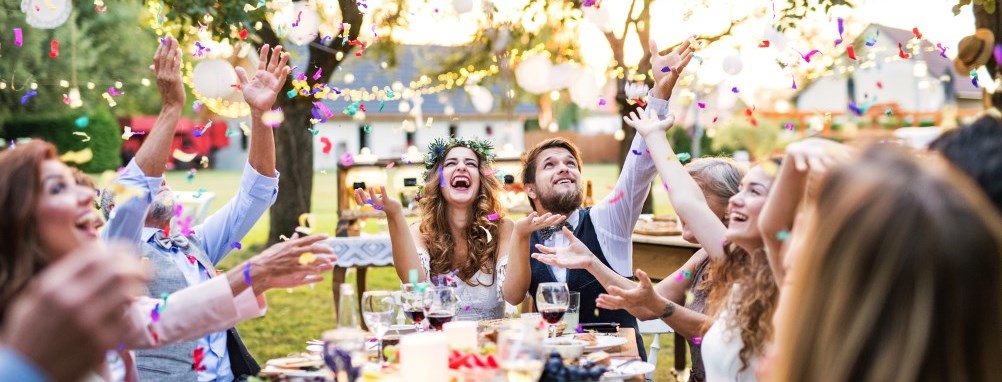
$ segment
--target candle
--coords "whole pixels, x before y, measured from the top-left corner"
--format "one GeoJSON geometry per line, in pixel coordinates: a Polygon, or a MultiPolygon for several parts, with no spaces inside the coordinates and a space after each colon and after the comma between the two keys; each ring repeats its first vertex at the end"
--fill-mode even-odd
{"type": "Polygon", "coordinates": [[[477,330],[478,326],[477,322],[471,321],[454,321],[443,324],[443,331],[447,338],[450,348],[457,350],[477,350],[477,330]]]}
{"type": "Polygon", "coordinates": [[[449,367],[448,363],[449,349],[446,334],[428,332],[406,335],[400,338],[399,346],[400,374],[404,379],[410,382],[439,382],[447,379],[449,367]]]}

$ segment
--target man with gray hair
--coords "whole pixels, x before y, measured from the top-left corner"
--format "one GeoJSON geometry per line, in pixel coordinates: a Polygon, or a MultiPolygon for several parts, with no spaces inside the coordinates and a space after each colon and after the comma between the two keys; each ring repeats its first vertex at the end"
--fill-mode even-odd
{"type": "MultiPolygon", "coordinates": [[[[102,191],[101,208],[109,222],[103,234],[107,238],[121,238],[141,243],[143,255],[156,271],[156,278],[148,285],[151,297],[159,298],[192,285],[207,281],[216,275],[215,267],[239,242],[274,202],[278,191],[278,173],[275,167],[275,144],[272,129],[263,123],[261,115],[270,110],[290,71],[287,65],[289,55],[278,46],[270,50],[266,44],[261,50],[258,70],[250,80],[242,67],[236,69],[244,99],[251,108],[252,125],[249,155],[236,196],[201,225],[173,230],[169,229],[177,204],[176,198],[162,177],[185,94],[179,78],[157,79],[164,101],[163,109],[154,129],[133,160],[118,179],[119,189],[135,189],[144,203],[135,203],[133,197],[116,207],[113,190],[102,191]]],[[[260,368],[241,341],[235,328],[195,340],[136,352],[139,380],[176,381],[230,381],[258,374],[260,368]],[[203,354],[200,362],[194,362],[196,352],[203,354]]],[[[254,309],[264,304],[260,297],[241,295],[235,301],[239,309],[254,309]]]]}

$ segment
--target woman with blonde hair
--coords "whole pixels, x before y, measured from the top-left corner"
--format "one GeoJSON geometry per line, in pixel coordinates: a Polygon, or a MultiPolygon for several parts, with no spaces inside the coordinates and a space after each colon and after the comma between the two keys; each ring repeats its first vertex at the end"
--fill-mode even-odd
{"type": "Polygon", "coordinates": [[[973,182],[936,156],[917,157],[899,148],[878,145],[869,148],[856,162],[834,169],[822,185],[815,208],[803,229],[804,242],[783,288],[783,325],[777,330],[772,368],[763,371],[773,381],[989,381],[1002,376],[1002,253],[1002,220],[973,182]]]}
{"type": "Polygon", "coordinates": [[[435,140],[430,146],[425,161],[425,180],[420,199],[421,221],[408,227],[400,202],[389,197],[383,186],[378,193],[355,189],[355,200],[359,205],[368,204],[384,211],[387,215],[396,273],[402,282],[431,282],[454,286],[463,308],[457,312],[455,320],[485,320],[502,318],[504,311],[504,301],[516,306],[524,299],[530,280],[530,270],[520,261],[508,261],[513,234],[529,236],[532,231],[563,221],[563,216],[548,214],[538,216],[533,213],[515,223],[505,217],[498,195],[501,185],[492,166],[493,159],[492,146],[488,141],[450,138],[435,140]],[[412,272],[416,272],[417,278],[412,280],[412,272]]]}

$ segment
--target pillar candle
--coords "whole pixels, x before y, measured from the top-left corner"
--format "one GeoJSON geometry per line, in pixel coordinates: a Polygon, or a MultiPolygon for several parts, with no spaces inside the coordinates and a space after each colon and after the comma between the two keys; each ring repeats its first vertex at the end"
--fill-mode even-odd
{"type": "Polygon", "coordinates": [[[403,379],[410,382],[440,382],[448,379],[449,364],[448,366],[449,347],[446,335],[441,333],[426,332],[406,335],[401,337],[399,344],[400,374],[403,379]]]}
{"type": "Polygon", "coordinates": [[[443,324],[443,332],[447,337],[448,343],[451,349],[460,350],[477,350],[477,330],[478,326],[477,322],[471,321],[454,321],[443,324]]]}

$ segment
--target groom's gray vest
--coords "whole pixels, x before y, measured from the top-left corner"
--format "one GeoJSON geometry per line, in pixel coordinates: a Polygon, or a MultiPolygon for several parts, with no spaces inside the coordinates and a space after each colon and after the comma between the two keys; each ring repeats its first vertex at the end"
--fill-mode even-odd
{"type": "MultiPolygon", "coordinates": [[[[153,349],[135,351],[139,380],[144,381],[193,382],[198,381],[197,372],[193,368],[193,353],[197,346],[197,340],[159,346],[153,349]]],[[[173,254],[166,253],[158,245],[147,242],[142,244],[143,256],[149,259],[149,264],[155,269],[155,279],[147,285],[151,297],[160,299],[163,293],[171,294],[188,286],[185,276],[172,258],[173,254]]],[[[235,380],[242,380],[241,376],[254,375],[260,372],[260,367],[249,353],[234,328],[229,328],[227,332],[227,351],[235,380]]],[[[215,269],[194,235],[185,237],[190,241],[186,253],[196,258],[203,267],[211,272],[215,269]]]]}

